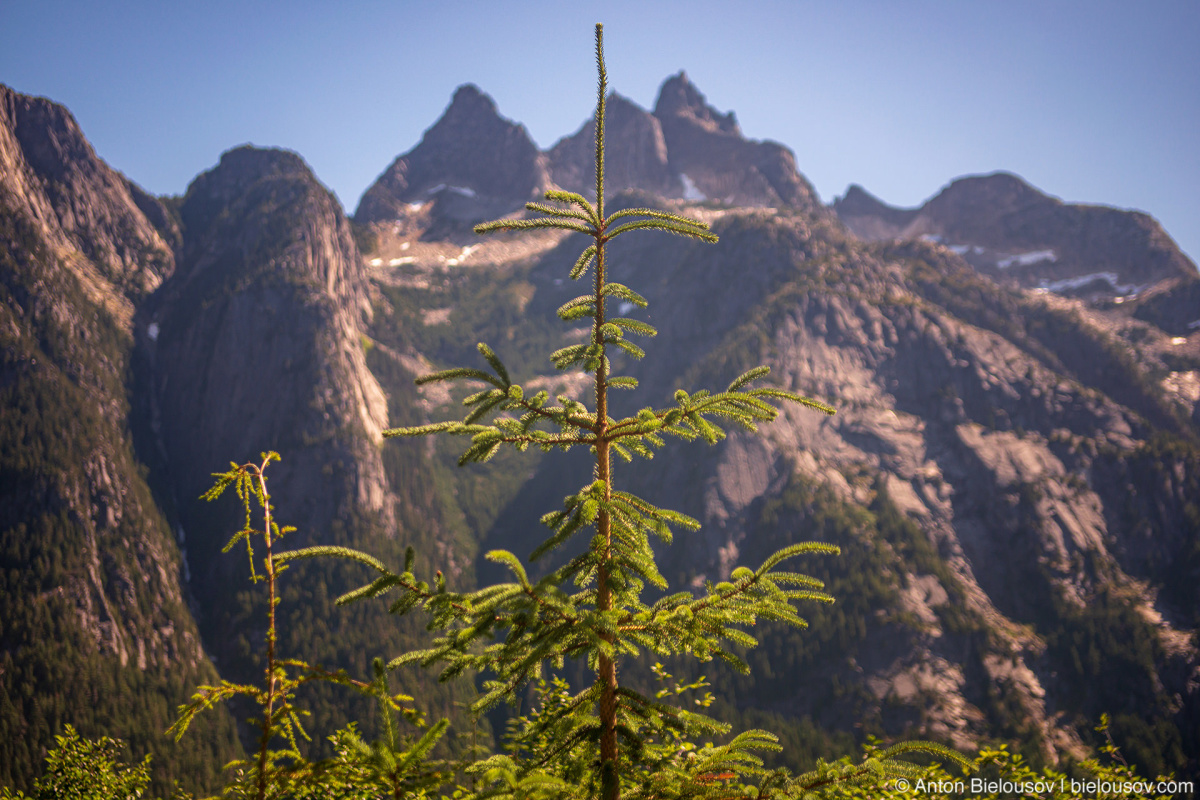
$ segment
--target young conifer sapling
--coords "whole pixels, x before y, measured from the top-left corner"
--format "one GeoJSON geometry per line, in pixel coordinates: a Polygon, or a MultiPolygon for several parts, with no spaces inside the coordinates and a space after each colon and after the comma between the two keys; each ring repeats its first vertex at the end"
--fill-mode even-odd
{"type": "Polygon", "coordinates": [[[290,558],[332,555],[356,560],[377,570],[378,578],[338,600],[343,603],[399,589],[390,610],[400,614],[423,606],[438,634],[431,647],[399,656],[388,665],[441,665],[443,680],[474,671],[490,675],[474,708],[477,713],[511,697],[528,680],[543,680],[570,660],[585,659],[594,680],[576,691],[559,680],[516,734],[516,750],[474,764],[478,797],[598,797],[603,798],[801,796],[825,786],[879,782],[890,776],[918,775],[922,769],[895,756],[917,749],[965,764],[960,755],[934,743],[910,742],[876,752],[857,766],[822,765],[801,777],[766,769],[756,752],[779,750],[776,736],[762,730],[743,731],[720,745],[692,741],[728,735],[729,726],[659,697],[650,697],[620,683],[620,663],[643,655],[719,658],[745,673],[749,668],[735,651],[758,643],[746,630],[760,620],[806,626],[793,605],[798,601],[833,602],[819,580],[781,567],[800,555],[836,555],[837,547],[817,542],[797,543],[777,551],[755,569],[737,567],[727,579],[702,591],[671,591],[657,567],[651,539],[670,544],[675,530],[695,531],[700,523],[686,515],[658,506],[615,484],[614,459],[652,458],[668,436],[717,444],[731,423],[751,431],[776,417],[780,403],[795,403],[831,415],[835,409],[787,390],[755,385],[770,372],[764,365],[741,374],[721,392],[677,390],[673,404],[617,419],[609,415],[609,391],[638,387],[634,377],[614,374],[611,354],[640,360],[646,353],[629,338],[655,336],[655,329],[643,321],[610,315],[610,300],[646,307],[645,297],[608,277],[608,243],[633,231],[659,231],[709,242],[718,240],[705,222],[662,210],[638,207],[605,213],[605,131],[606,84],[602,25],[596,25],[595,50],[599,76],[595,120],[595,201],[567,191],[547,191],[546,203],[528,202],[529,216],[478,225],[477,234],[547,228],[582,234],[591,240],[570,270],[571,279],[591,278],[590,291],[562,305],[557,313],[563,321],[590,320],[589,339],[549,354],[557,370],[582,370],[593,378],[594,406],[542,391],[530,394],[513,381],[498,355],[483,342],[477,346],[488,368],[460,367],[421,377],[416,383],[470,381],[483,387],[465,398],[463,419],[385,431],[386,436],[452,435],[470,439],[459,464],[487,461],[503,447],[549,451],[588,447],[594,459],[593,479],[540,520],[551,531],[529,557],[538,560],[576,537],[588,537],[586,550],[534,582],[519,557],[503,549],[485,555],[510,570],[514,580],[469,592],[450,591],[440,571],[431,585],[414,576],[412,549],[400,574],[365,553],[338,547],[315,547],[289,554],[290,558]]]}

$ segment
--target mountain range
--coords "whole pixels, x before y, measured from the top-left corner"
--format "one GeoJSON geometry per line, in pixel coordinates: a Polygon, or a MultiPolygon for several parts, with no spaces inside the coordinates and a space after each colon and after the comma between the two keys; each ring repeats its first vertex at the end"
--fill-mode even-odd
{"type": "MultiPolygon", "coordinates": [[[[750,365],[768,363],[778,384],[837,406],[834,418],[790,410],[758,436],[734,434],[710,451],[681,445],[616,473],[647,498],[697,517],[704,528],[661,553],[671,585],[702,585],[794,541],[820,539],[841,545],[843,557],[804,568],[824,579],[838,604],[804,610],[808,631],[764,630],[749,677],[709,668],[719,716],[781,733],[789,766],[845,751],[865,735],[934,737],[964,749],[1000,739],[1047,763],[1082,758],[1099,745],[1092,728],[1108,712],[1119,747],[1146,770],[1197,775],[1200,739],[1200,274],[1155,220],[1140,212],[1062,203],[1007,173],[957,179],[919,209],[892,208],[857,186],[826,207],[782,144],[750,140],[681,73],[666,80],[652,112],[613,94],[605,127],[609,204],[681,210],[710,222],[717,246],[652,236],[612,244],[611,276],[645,294],[658,334],[642,364],[624,365],[656,403],[681,386],[723,385],[750,365]]],[[[521,383],[579,397],[582,375],[556,372],[545,356],[570,336],[553,311],[574,294],[566,277],[581,246],[563,233],[475,237],[476,221],[514,213],[552,187],[587,193],[594,178],[591,120],[544,152],[477,87],[463,86],[416,147],[396,158],[364,194],[351,221],[297,153],[244,146],[226,153],[180,197],[154,198],[101,161],[64,107],[0,87],[0,393],[0,782],[26,788],[61,725],[127,738],[137,754],[154,753],[158,790],[175,778],[204,789],[248,740],[227,712],[211,715],[178,746],[160,734],[198,682],[253,680],[266,630],[244,558],[221,551],[242,520],[236,505],[200,501],[215,472],[276,449],[284,459],[269,475],[280,521],[299,527],[287,544],[350,544],[397,565],[408,545],[458,587],[493,578],[479,554],[499,545],[523,554],[534,545],[536,519],[588,478],[587,463],[553,455],[502,458],[486,468],[455,469],[457,453],[438,443],[382,440],[383,429],[451,418],[456,397],[412,379],[433,369],[477,362],[476,341],[489,342],[521,383]]],[[[365,677],[374,656],[392,657],[425,641],[424,625],[367,603],[335,608],[332,600],[364,578],[354,567],[311,561],[286,573],[281,608],[281,649],[365,677]]],[[[404,671],[395,684],[469,737],[459,706],[474,687],[404,671]]],[[[307,698],[317,732],[373,716],[371,705],[324,688],[307,698]]]]}

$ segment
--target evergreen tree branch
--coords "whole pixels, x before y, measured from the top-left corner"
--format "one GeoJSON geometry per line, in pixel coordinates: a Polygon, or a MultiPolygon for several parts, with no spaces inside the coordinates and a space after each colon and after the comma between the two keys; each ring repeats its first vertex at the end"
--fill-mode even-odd
{"type": "Polygon", "coordinates": [[[536,218],[534,219],[522,219],[500,220],[475,226],[474,232],[480,235],[491,232],[510,230],[527,230],[541,228],[550,228],[582,233],[592,235],[595,229],[586,224],[571,222],[556,218],[536,218]]]}
{"type": "Polygon", "coordinates": [[[718,237],[710,232],[705,228],[694,227],[688,224],[671,220],[651,219],[625,223],[604,233],[603,241],[609,241],[626,232],[640,229],[659,230],[682,236],[700,239],[710,243],[718,242],[718,237]]]}
{"type": "Polygon", "coordinates": [[[610,223],[615,220],[622,218],[634,216],[642,216],[669,221],[709,231],[710,227],[706,222],[681,215],[656,209],[644,208],[632,208],[618,211],[608,216],[606,221],[610,223]]]}
{"type": "Polygon", "coordinates": [[[596,232],[592,215],[582,212],[556,208],[539,203],[533,202],[529,202],[524,206],[528,210],[533,211],[555,217],[562,218],[576,219],[590,226],[589,232],[593,234],[596,232]]]}
{"type": "Polygon", "coordinates": [[[599,228],[601,223],[601,217],[595,208],[581,194],[557,190],[546,191],[545,197],[549,200],[579,207],[593,225],[599,228]]]}

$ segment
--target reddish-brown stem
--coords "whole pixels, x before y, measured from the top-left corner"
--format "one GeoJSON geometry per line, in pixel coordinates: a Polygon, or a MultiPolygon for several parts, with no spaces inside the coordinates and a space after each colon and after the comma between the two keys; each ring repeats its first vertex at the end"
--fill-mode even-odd
{"type": "Polygon", "coordinates": [[[266,766],[272,729],[274,704],[276,695],[275,652],[276,639],[275,602],[275,569],[272,556],[271,517],[269,497],[266,487],[266,480],[263,471],[267,465],[265,461],[261,468],[254,468],[264,506],[264,527],[263,531],[266,553],[265,564],[268,594],[267,662],[266,667],[267,705],[264,711],[258,761],[258,800],[265,800],[267,784],[266,766]]]}
{"type": "MultiPolygon", "coordinates": [[[[597,235],[597,245],[595,275],[595,312],[592,341],[599,346],[599,362],[596,369],[595,389],[596,393],[596,479],[604,483],[605,503],[598,515],[597,531],[604,543],[598,571],[597,608],[602,612],[611,610],[612,602],[609,565],[612,552],[612,538],[611,517],[607,508],[611,500],[611,470],[607,407],[607,361],[601,329],[605,322],[605,256],[603,235],[597,235]]],[[[616,779],[618,752],[616,729],[616,710],[617,678],[615,661],[601,651],[598,660],[597,680],[601,683],[600,709],[601,731],[600,745],[602,769],[610,769],[613,779],[606,792],[606,800],[616,800],[619,796],[619,783],[616,779]]],[[[601,638],[610,645],[613,640],[612,634],[604,634],[601,638]]]]}

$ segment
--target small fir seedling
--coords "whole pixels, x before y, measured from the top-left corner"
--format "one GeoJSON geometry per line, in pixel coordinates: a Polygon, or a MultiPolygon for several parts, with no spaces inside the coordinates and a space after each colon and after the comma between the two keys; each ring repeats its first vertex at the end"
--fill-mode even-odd
{"type": "Polygon", "coordinates": [[[447,730],[448,720],[427,727],[421,714],[410,705],[414,698],[390,692],[383,661],[376,659],[374,679],[368,682],[351,679],[344,671],[330,671],[301,660],[280,658],[277,652],[278,632],[275,612],[280,600],[276,585],[294,552],[275,552],[279,541],[296,528],[277,524],[273,517],[274,509],[267,486],[266,470],[280,455],[268,451],[259,464],[232,464],[227,472],[213,474],[217,481],[202,497],[213,502],[232,486],[243,506],[246,520],[222,550],[227,553],[243,540],[246,544],[252,582],[265,585],[267,621],[262,685],[237,684],[223,679],[217,686],[200,686],[188,704],[180,707],[177,720],[167,731],[180,740],[197,714],[242,695],[259,708],[260,718],[247,720],[259,728],[259,747],[252,758],[230,763],[234,778],[223,794],[235,798],[298,798],[324,799],[377,796],[408,797],[443,786],[450,777],[428,754],[447,730]],[[336,753],[335,758],[314,763],[305,757],[299,742],[310,738],[301,720],[307,713],[295,703],[297,690],[313,681],[336,683],[378,700],[385,737],[370,745],[362,739],[354,723],[330,737],[336,753]],[[414,744],[397,734],[394,716],[399,715],[426,731],[414,744]],[[263,552],[261,575],[256,567],[254,540],[260,540],[263,552]],[[254,527],[255,506],[261,514],[262,528],[254,527]]]}
{"type": "Polygon", "coordinates": [[[959,755],[933,743],[909,742],[873,754],[860,764],[824,764],[800,777],[764,768],[759,752],[780,750],[776,736],[754,729],[729,737],[730,727],[679,703],[671,691],[651,698],[619,682],[619,664],[647,653],[660,657],[689,655],[706,662],[717,657],[743,672],[749,669],[736,650],[758,644],[746,630],[762,619],[804,627],[795,602],[833,602],[818,579],[783,568],[797,556],[838,554],[836,546],[814,542],[794,544],[774,553],[755,569],[742,567],[703,592],[671,591],[657,566],[651,541],[670,543],[676,531],[695,531],[700,523],[684,514],[659,507],[614,483],[614,461],[653,457],[668,436],[717,444],[730,424],[752,431],[775,418],[782,403],[794,403],[830,415],[834,408],[786,390],[758,385],[770,370],[762,365],[740,375],[722,391],[676,391],[673,404],[614,419],[609,414],[609,391],[638,387],[634,377],[614,374],[610,355],[619,352],[636,361],[646,354],[632,339],[657,333],[647,322],[610,315],[610,300],[645,308],[648,301],[631,288],[608,279],[608,243],[633,231],[660,231],[708,242],[718,240],[705,222],[658,209],[632,208],[606,214],[604,129],[607,86],[601,25],[596,26],[596,59],[599,75],[595,121],[595,202],[565,190],[546,192],[546,202],[526,204],[534,216],[479,224],[477,234],[547,228],[582,234],[591,239],[568,274],[575,280],[590,276],[591,290],[560,306],[558,316],[566,322],[590,321],[589,339],[549,354],[558,370],[582,370],[593,378],[594,406],[518,385],[492,347],[477,345],[487,368],[459,367],[420,377],[417,384],[465,381],[482,387],[464,399],[464,419],[385,431],[385,436],[451,435],[470,439],[459,463],[486,462],[503,447],[549,451],[588,447],[594,458],[593,480],[565,499],[563,507],[541,517],[550,532],[529,558],[537,560],[582,536],[588,544],[584,551],[536,581],[515,553],[494,549],[485,557],[508,568],[514,580],[469,592],[450,591],[440,571],[431,584],[415,577],[411,549],[399,574],[367,554],[339,547],[311,547],[296,556],[336,555],[369,565],[378,578],[340,599],[340,603],[400,590],[390,609],[401,614],[422,606],[432,617],[430,628],[439,632],[431,647],[399,656],[389,664],[440,665],[442,679],[478,672],[488,674],[476,713],[512,697],[524,683],[535,681],[542,699],[535,713],[518,721],[509,751],[472,765],[476,796],[504,798],[597,797],[601,798],[803,796],[831,785],[878,783],[890,777],[916,775],[923,769],[896,757],[918,750],[967,764],[959,755]],[[585,660],[594,680],[576,691],[551,676],[569,660],[585,660]]]}

